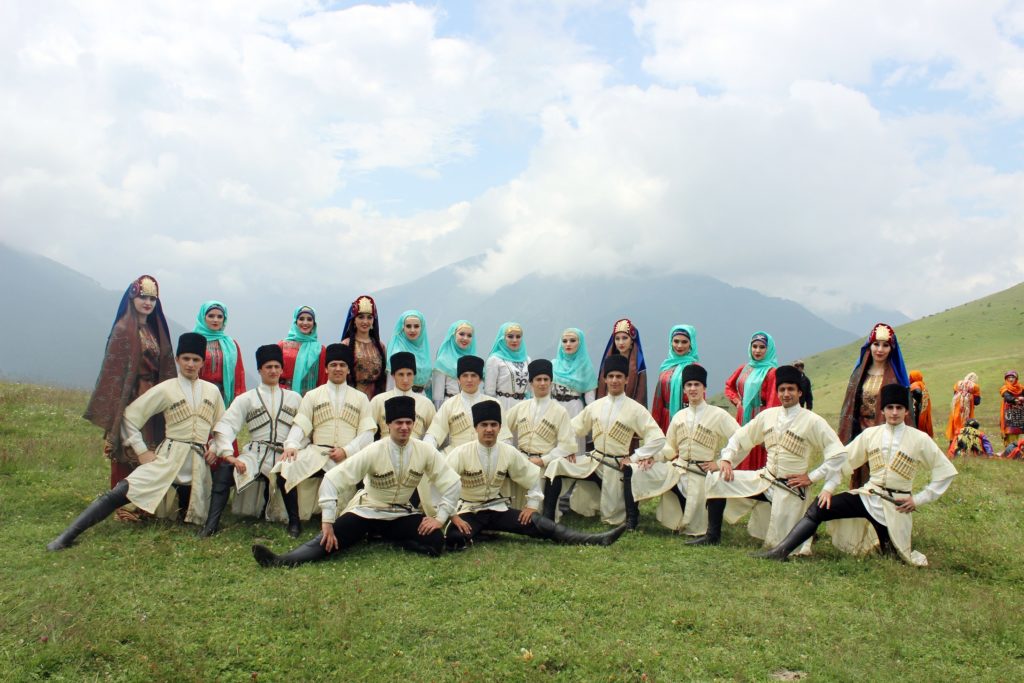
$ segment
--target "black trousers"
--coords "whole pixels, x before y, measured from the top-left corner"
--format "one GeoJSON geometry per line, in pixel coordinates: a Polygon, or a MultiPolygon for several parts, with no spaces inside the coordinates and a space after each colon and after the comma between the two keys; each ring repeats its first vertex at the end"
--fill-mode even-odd
{"type": "MultiPolygon", "coordinates": [[[[333,554],[343,551],[363,540],[369,535],[392,541],[411,551],[431,555],[440,555],[444,546],[444,537],[440,528],[427,535],[420,535],[417,528],[426,516],[420,513],[405,516],[394,519],[367,519],[350,512],[343,514],[332,525],[340,547],[333,554]]],[[[302,551],[303,561],[312,561],[327,558],[328,554],[320,544],[323,534],[319,534],[292,552],[302,551]]]]}
{"type": "Polygon", "coordinates": [[[509,509],[505,511],[485,510],[461,514],[460,518],[470,526],[471,530],[469,534],[462,533],[453,523],[448,528],[446,542],[449,547],[464,547],[474,540],[481,532],[486,530],[513,533],[536,538],[545,537],[530,520],[525,524],[520,523],[519,518],[521,511],[516,509],[509,509]]]}
{"type": "Polygon", "coordinates": [[[878,523],[870,514],[864,505],[860,495],[848,492],[844,492],[832,496],[830,508],[821,508],[816,499],[808,509],[805,516],[817,525],[827,521],[842,519],[859,518],[865,518],[871,523],[878,537],[880,544],[884,549],[890,542],[889,534],[886,526],[878,523]]]}

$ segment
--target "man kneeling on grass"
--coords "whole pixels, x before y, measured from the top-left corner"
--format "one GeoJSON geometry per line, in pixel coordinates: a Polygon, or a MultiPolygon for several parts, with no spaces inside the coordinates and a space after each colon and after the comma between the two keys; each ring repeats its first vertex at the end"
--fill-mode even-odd
{"type": "Polygon", "coordinates": [[[452,449],[447,462],[461,478],[461,497],[456,514],[452,516],[447,535],[447,546],[452,549],[464,549],[484,530],[501,531],[576,545],[611,545],[627,529],[624,524],[608,532],[596,534],[578,532],[557,524],[539,513],[543,498],[540,487],[541,470],[521,455],[515,447],[498,440],[502,417],[501,407],[495,400],[484,400],[471,407],[477,439],[452,449]],[[526,508],[519,510],[508,507],[509,499],[502,492],[511,481],[526,490],[526,508]]]}
{"type": "Polygon", "coordinates": [[[216,460],[216,453],[207,444],[211,428],[224,415],[224,405],[219,390],[214,384],[197,378],[205,360],[206,338],[191,332],[180,335],[176,356],[179,375],[155,385],[131,403],[124,412],[121,429],[122,440],[138,454],[140,466],[113,488],[98,498],[59,536],[47,545],[49,551],[65,550],[82,533],[130,501],[146,512],[154,515],[171,487],[175,487],[184,522],[203,525],[207,518],[211,488],[210,470],[207,464],[216,460]],[[165,422],[165,439],[152,451],[142,436],[142,429],[151,418],[161,413],[165,422]]]}
{"type": "Polygon", "coordinates": [[[263,566],[293,566],[326,558],[335,551],[347,549],[370,534],[397,542],[406,549],[431,556],[440,556],[444,543],[442,527],[454,510],[460,494],[460,478],[448,465],[444,456],[431,445],[410,438],[416,417],[416,401],[410,396],[396,396],[385,401],[385,417],[388,427],[388,436],[368,446],[327,472],[320,487],[319,501],[322,511],[322,533],[310,541],[283,555],[277,555],[262,545],[253,545],[254,558],[263,566]],[[424,476],[440,493],[436,517],[426,516],[410,504],[410,499],[424,476]],[[349,501],[342,514],[337,514],[339,501],[349,501]],[[364,488],[356,493],[356,485],[364,481],[364,488]]]}
{"type": "Polygon", "coordinates": [[[907,563],[918,566],[927,566],[927,557],[911,548],[912,514],[917,508],[940,497],[958,472],[928,434],[903,423],[910,406],[908,388],[890,383],[882,388],[880,394],[886,424],[865,429],[849,446],[849,467],[856,469],[866,462],[870,469],[869,482],[859,489],[833,495],[832,491],[839,485],[840,475],[836,471],[830,476],[817,500],[778,546],[757,556],[785,561],[791,552],[812,536],[821,522],[828,521],[834,546],[848,552],[859,553],[872,549],[876,543],[883,554],[897,553],[907,563]],[[917,471],[922,465],[931,472],[931,481],[923,490],[911,496],[911,487],[917,471]]]}

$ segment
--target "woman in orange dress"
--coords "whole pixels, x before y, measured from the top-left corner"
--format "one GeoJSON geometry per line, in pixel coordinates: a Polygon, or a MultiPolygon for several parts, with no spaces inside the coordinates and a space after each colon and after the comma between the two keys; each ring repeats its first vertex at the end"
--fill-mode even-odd
{"type": "Polygon", "coordinates": [[[1018,375],[1016,370],[1008,370],[1004,376],[1004,384],[1000,389],[1001,402],[1000,415],[1000,425],[1003,438],[1004,449],[1008,448],[1011,443],[1016,443],[1024,431],[1024,387],[1018,382],[1018,375]]]}
{"type": "Polygon", "coordinates": [[[975,407],[981,403],[981,392],[977,374],[972,371],[954,385],[949,416],[946,429],[946,437],[951,443],[956,440],[958,435],[966,422],[974,417],[975,407]]]}
{"type": "Polygon", "coordinates": [[[915,414],[917,417],[917,428],[930,436],[934,436],[931,405],[930,398],[927,388],[923,379],[923,374],[918,370],[912,370],[909,374],[911,396],[915,406],[915,414]]]}

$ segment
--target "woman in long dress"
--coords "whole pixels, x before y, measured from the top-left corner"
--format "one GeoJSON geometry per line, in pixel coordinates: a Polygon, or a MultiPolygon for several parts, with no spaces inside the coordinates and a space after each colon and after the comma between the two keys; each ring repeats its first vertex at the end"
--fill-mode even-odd
{"type": "Polygon", "coordinates": [[[458,320],[450,325],[444,340],[439,347],[435,359],[432,380],[431,398],[438,410],[444,401],[460,392],[460,386],[458,381],[457,366],[459,358],[469,355],[476,356],[476,347],[475,330],[472,324],[465,320],[458,320]]]}
{"type": "Polygon", "coordinates": [[[909,373],[911,396],[915,408],[916,424],[917,428],[933,437],[932,406],[929,393],[921,371],[912,369],[909,373]]]}
{"type": "Polygon", "coordinates": [[[682,384],[682,371],[688,365],[699,362],[696,333],[695,327],[679,323],[670,330],[670,340],[669,355],[659,368],[659,376],[651,409],[652,415],[664,433],[667,430],[673,416],[688,405],[682,384]]]}
{"type": "Polygon", "coordinates": [[[419,310],[407,310],[400,315],[396,323],[386,351],[387,385],[388,389],[395,387],[391,372],[390,359],[395,353],[404,352],[412,353],[416,360],[416,371],[411,390],[417,393],[425,393],[426,397],[430,398],[432,366],[425,318],[419,310]]]}
{"type": "MultiPolygon", "coordinates": [[[[584,333],[578,328],[567,328],[562,334],[556,357],[552,363],[553,375],[551,397],[563,406],[571,419],[581,413],[585,406],[596,400],[596,389],[598,382],[597,374],[588,353],[584,333]]],[[[581,454],[585,448],[586,442],[585,438],[578,438],[577,454],[581,454]]]]}
{"type": "MultiPolygon", "coordinates": [[[[775,344],[772,336],[764,331],[757,331],[752,335],[748,348],[748,362],[737,368],[727,380],[724,393],[737,410],[737,422],[743,426],[764,409],[780,405],[775,386],[775,370],[778,366],[775,344]]],[[[752,449],[746,458],[738,465],[736,469],[758,470],[767,463],[767,453],[763,445],[759,445],[752,449]]]]}
{"type": "Polygon", "coordinates": [[[282,389],[290,389],[302,395],[326,382],[325,348],[318,340],[316,313],[311,306],[299,306],[294,311],[292,324],[285,339],[277,343],[282,349],[284,359],[280,385],[282,389]]]}
{"type": "Polygon", "coordinates": [[[353,301],[349,309],[342,336],[341,343],[353,348],[355,366],[348,375],[348,384],[360,390],[370,399],[386,390],[387,374],[385,368],[385,348],[380,338],[379,316],[374,300],[365,294],[353,301]]]}
{"type": "Polygon", "coordinates": [[[961,380],[955,383],[950,408],[950,412],[945,433],[948,440],[953,442],[967,421],[974,417],[975,407],[981,403],[981,390],[976,373],[970,372],[961,380]]]}
{"type": "Polygon", "coordinates": [[[515,322],[506,322],[500,327],[485,365],[483,391],[486,395],[494,397],[501,406],[505,415],[513,406],[526,398],[529,385],[528,365],[530,361],[523,338],[523,327],[515,322]]]}
{"type": "Polygon", "coordinates": [[[1024,431],[1024,387],[1018,382],[1018,375],[1016,370],[1008,370],[1004,376],[1004,383],[1000,389],[1000,424],[1004,449],[1017,442],[1024,431]]]}
{"type": "MultiPolygon", "coordinates": [[[[909,377],[895,331],[887,323],[877,323],[861,348],[857,363],[851,375],[840,413],[837,435],[844,444],[848,444],[865,429],[885,423],[883,408],[879,400],[881,387],[896,383],[909,389],[909,377]]],[[[865,464],[854,472],[851,481],[851,489],[860,487],[869,477],[869,467],[865,464]]],[[[906,424],[913,426],[913,417],[908,410],[906,424]]]]}
{"type": "MultiPolygon", "coordinates": [[[[629,362],[629,372],[625,391],[625,395],[648,408],[646,365],[639,330],[629,319],[623,318],[614,323],[612,333],[606,345],[602,360],[615,353],[626,356],[629,362]]],[[[601,398],[607,395],[607,390],[603,376],[599,376],[596,398],[601,398]]]]}
{"type": "MultiPolygon", "coordinates": [[[[129,285],[122,297],[107,341],[104,356],[94,390],[83,417],[104,430],[103,454],[110,460],[110,484],[111,488],[130,474],[138,465],[137,455],[121,442],[121,422],[124,409],[140,395],[160,382],[176,376],[176,367],[167,324],[162,309],[157,281],[152,276],[142,275],[129,285]]],[[[157,415],[143,427],[143,435],[147,444],[154,447],[163,439],[163,419],[157,415]]],[[[132,512],[118,511],[118,519],[138,519],[132,512]]]]}

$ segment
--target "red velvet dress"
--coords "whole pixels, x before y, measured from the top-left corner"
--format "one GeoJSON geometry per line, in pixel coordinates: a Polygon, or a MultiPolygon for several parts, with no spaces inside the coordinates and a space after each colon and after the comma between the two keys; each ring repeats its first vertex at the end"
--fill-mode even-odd
{"type": "MultiPolygon", "coordinates": [[[[283,354],[283,371],[280,380],[280,387],[283,389],[299,390],[293,387],[293,378],[296,359],[301,346],[301,342],[283,340],[278,342],[278,346],[281,347],[283,354]]],[[[319,363],[316,371],[317,375],[317,380],[315,386],[320,386],[326,383],[327,379],[325,357],[326,352],[325,348],[321,346],[319,363]]]]}
{"type": "MultiPolygon", "coordinates": [[[[224,392],[223,371],[223,354],[218,341],[209,341],[207,345],[204,364],[199,375],[199,379],[210,382],[217,386],[223,399],[227,402],[224,392]]],[[[234,371],[234,398],[246,392],[244,368],[240,348],[235,340],[237,362],[234,371]]],[[[233,444],[234,455],[238,456],[238,449],[237,440],[233,444]]],[[[210,469],[216,470],[219,463],[219,459],[210,469]]]]}
{"type": "MultiPolygon", "coordinates": [[[[746,424],[763,409],[781,405],[778,399],[775,383],[775,369],[771,368],[763,380],[760,391],[761,407],[754,410],[751,415],[744,415],[743,408],[743,398],[746,381],[752,369],[751,365],[745,364],[732,373],[725,383],[725,395],[731,401],[737,404],[737,420],[741,426],[746,424]]],[[[767,459],[767,454],[763,445],[759,445],[751,450],[749,454],[735,469],[758,470],[765,466],[767,459]]]]}
{"type": "MultiPolygon", "coordinates": [[[[672,417],[670,413],[669,404],[671,393],[671,389],[670,384],[676,368],[672,368],[660,373],[656,386],[654,397],[651,408],[651,413],[655,420],[661,428],[663,432],[667,432],[672,417]]],[[[684,409],[689,406],[687,397],[683,393],[680,410],[684,409]]],[[[682,389],[680,386],[680,391],[682,394],[682,389]]]]}

